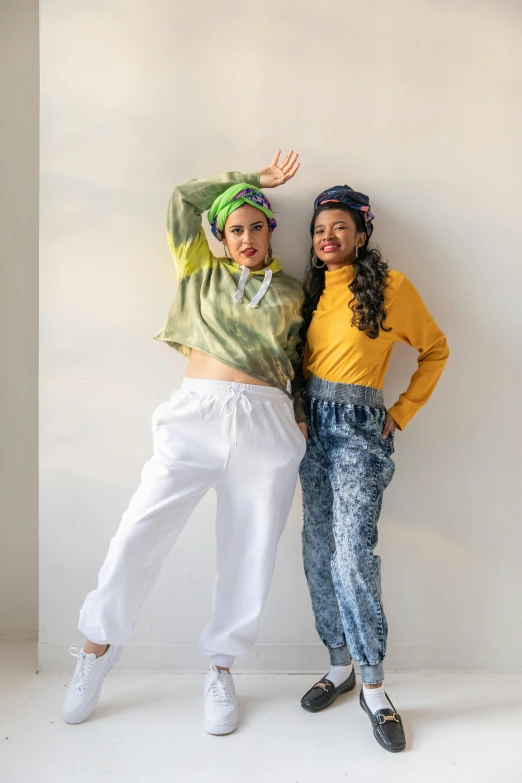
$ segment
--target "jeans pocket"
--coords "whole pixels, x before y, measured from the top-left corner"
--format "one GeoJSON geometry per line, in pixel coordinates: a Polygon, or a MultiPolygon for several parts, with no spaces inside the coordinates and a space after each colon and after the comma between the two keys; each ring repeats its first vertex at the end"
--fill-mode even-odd
{"type": "Polygon", "coordinates": [[[389,485],[394,475],[395,471],[395,464],[391,456],[392,452],[383,454],[381,460],[380,471],[381,491],[384,491],[389,485]]]}
{"type": "Polygon", "coordinates": [[[388,456],[392,455],[395,451],[394,444],[394,438],[395,434],[392,430],[388,435],[383,441],[386,452],[388,456]]]}
{"type": "Polygon", "coordinates": [[[380,433],[378,438],[379,446],[382,452],[387,457],[391,457],[395,451],[394,444],[394,433],[390,432],[386,438],[382,438],[382,433],[380,433]]]}
{"type": "Polygon", "coordinates": [[[380,446],[385,452],[389,446],[393,433],[390,432],[386,438],[382,437],[386,419],[386,412],[382,410],[372,410],[372,429],[378,446],[380,446]]]}

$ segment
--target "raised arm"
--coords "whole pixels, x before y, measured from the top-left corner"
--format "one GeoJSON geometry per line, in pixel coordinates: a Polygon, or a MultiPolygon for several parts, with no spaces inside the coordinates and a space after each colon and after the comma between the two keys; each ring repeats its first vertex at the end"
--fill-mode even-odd
{"type": "Polygon", "coordinates": [[[260,187],[260,178],[258,173],[243,174],[238,172],[229,172],[219,176],[203,180],[191,180],[174,188],[169,203],[167,217],[167,234],[169,246],[176,264],[178,279],[190,274],[197,269],[211,263],[213,257],[202,226],[202,214],[209,209],[216,198],[233,184],[245,183],[260,187]]]}

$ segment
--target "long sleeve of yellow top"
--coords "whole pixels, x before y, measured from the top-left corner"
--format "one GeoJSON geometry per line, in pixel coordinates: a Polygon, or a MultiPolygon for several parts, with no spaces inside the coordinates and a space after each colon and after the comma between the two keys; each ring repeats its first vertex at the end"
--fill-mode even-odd
{"type": "Polygon", "coordinates": [[[402,342],[415,348],[419,351],[418,368],[412,377],[407,389],[388,411],[402,430],[429,398],[439,379],[449,355],[446,338],[430,314],[416,289],[406,277],[397,271],[389,270],[384,304],[388,313],[386,324],[392,331],[380,331],[377,339],[372,339],[351,324],[352,312],[347,305],[353,297],[348,288],[354,277],[354,266],[346,266],[338,270],[326,273],[326,284],[308,331],[305,358],[305,378],[312,374],[325,380],[367,386],[382,389],[394,342],[402,342]]]}

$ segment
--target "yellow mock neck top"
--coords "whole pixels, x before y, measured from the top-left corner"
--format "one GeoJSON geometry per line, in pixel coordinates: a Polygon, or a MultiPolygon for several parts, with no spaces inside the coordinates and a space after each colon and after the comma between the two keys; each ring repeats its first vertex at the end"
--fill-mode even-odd
{"type": "Polygon", "coordinates": [[[446,339],[427,309],[412,283],[400,272],[389,270],[384,302],[388,315],[385,325],[393,329],[389,332],[380,331],[377,339],[371,339],[351,323],[353,312],[347,305],[354,298],[348,287],[354,279],[354,265],[346,265],[340,269],[325,273],[325,287],[309,327],[305,355],[305,378],[312,374],[324,380],[383,389],[385,376],[395,341],[405,343],[419,350],[418,366],[406,391],[388,412],[402,430],[429,398],[437,383],[449,355],[449,350],[446,339]]]}

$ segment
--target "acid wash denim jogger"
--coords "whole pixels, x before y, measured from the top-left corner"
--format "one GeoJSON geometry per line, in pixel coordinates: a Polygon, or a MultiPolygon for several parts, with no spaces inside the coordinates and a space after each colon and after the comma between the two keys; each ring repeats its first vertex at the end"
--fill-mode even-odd
{"type": "Polygon", "coordinates": [[[363,683],[377,684],[384,679],[383,662],[386,650],[387,624],[381,601],[380,557],[373,554],[378,538],[377,526],[384,491],[393,477],[393,433],[383,440],[381,435],[386,417],[382,391],[368,387],[330,382],[311,376],[303,395],[309,430],[307,450],[300,469],[304,509],[303,546],[304,565],[312,602],[318,634],[329,650],[331,665],[349,664],[352,656],[360,667],[363,683]]]}

